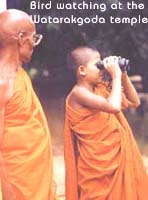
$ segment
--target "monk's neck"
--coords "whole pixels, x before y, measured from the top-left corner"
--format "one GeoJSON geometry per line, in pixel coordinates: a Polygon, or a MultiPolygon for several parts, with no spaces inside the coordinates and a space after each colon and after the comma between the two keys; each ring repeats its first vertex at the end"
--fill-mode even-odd
{"type": "Polygon", "coordinates": [[[88,82],[83,81],[79,81],[78,80],[77,85],[80,86],[87,88],[89,91],[94,92],[95,90],[95,86],[88,83],[88,82]]]}
{"type": "Polygon", "coordinates": [[[20,65],[19,56],[16,54],[15,54],[13,50],[9,48],[10,49],[0,49],[0,69],[1,73],[3,71],[10,72],[17,71],[17,69],[18,69],[20,65]]]}

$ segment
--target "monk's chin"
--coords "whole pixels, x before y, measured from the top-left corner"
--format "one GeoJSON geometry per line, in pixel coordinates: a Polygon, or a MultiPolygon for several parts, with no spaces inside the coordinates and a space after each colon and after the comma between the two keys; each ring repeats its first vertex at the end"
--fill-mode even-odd
{"type": "Polygon", "coordinates": [[[23,59],[23,63],[27,64],[28,63],[31,61],[31,57],[27,57],[23,59]]]}

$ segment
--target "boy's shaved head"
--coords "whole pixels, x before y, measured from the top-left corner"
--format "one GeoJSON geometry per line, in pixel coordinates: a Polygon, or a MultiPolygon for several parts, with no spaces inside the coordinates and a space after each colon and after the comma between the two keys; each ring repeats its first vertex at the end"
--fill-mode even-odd
{"type": "Polygon", "coordinates": [[[98,53],[99,54],[98,50],[90,47],[85,46],[81,46],[73,50],[68,54],[67,59],[68,68],[71,70],[76,71],[78,67],[82,65],[84,66],[88,65],[87,64],[94,55],[94,53],[98,53]]]}

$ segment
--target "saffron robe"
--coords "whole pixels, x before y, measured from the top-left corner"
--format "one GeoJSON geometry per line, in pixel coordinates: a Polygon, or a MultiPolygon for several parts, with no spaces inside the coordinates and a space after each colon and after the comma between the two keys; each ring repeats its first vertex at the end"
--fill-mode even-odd
{"type": "Polygon", "coordinates": [[[16,200],[53,200],[55,191],[54,190],[53,177],[51,144],[50,135],[48,128],[47,122],[43,111],[39,101],[34,91],[29,77],[25,71],[20,67],[14,84],[14,89],[12,98],[10,99],[5,108],[4,135],[3,143],[2,148],[2,154],[4,159],[6,171],[11,185],[14,193],[16,196],[16,200]]]}
{"type": "MultiPolygon", "coordinates": [[[[148,200],[148,177],[139,151],[137,145],[127,121],[122,112],[115,114],[100,111],[93,109],[84,108],[77,111],[69,105],[68,97],[67,96],[66,105],[66,110],[64,134],[64,147],[66,174],[66,200],[148,200]]],[[[96,92],[100,95],[107,97],[109,94],[104,86],[99,86],[96,92]]],[[[124,108],[127,107],[127,101],[124,95],[122,104],[124,108]]]]}

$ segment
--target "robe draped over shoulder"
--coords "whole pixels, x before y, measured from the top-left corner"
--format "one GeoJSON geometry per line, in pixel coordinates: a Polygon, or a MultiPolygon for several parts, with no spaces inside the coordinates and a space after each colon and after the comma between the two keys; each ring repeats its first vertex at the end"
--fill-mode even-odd
{"type": "Polygon", "coordinates": [[[6,170],[11,184],[17,200],[53,200],[55,191],[54,192],[52,161],[51,143],[50,138],[50,134],[44,112],[43,113],[42,107],[34,91],[29,77],[25,71],[20,67],[14,84],[14,89],[12,98],[10,99],[5,108],[4,136],[2,148],[2,152],[5,163],[6,170]]]}
{"type": "MultiPolygon", "coordinates": [[[[68,98],[67,96],[66,105],[65,127],[64,136],[64,146],[66,173],[66,199],[69,200],[148,200],[148,177],[137,145],[127,121],[122,112],[115,114],[100,111],[93,109],[84,108],[79,110],[79,112],[73,109],[69,104],[68,98]]],[[[107,97],[108,93],[102,85],[97,89],[96,93],[101,95],[107,97]]],[[[122,108],[126,108],[127,104],[125,96],[123,96],[122,108]]]]}

